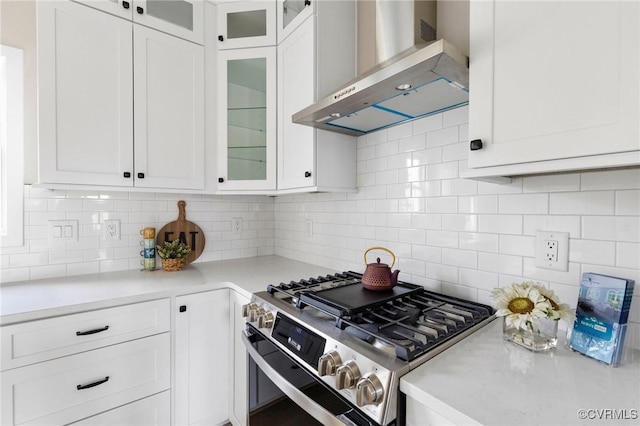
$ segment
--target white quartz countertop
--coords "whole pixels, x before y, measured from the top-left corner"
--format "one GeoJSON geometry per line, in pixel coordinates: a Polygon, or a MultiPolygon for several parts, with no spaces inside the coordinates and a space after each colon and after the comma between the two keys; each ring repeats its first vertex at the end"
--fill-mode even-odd
{"type": "Polygon", "coordinates": [[[155,299],[210,290],[225,287],[230,287],[248,296],[254,292],[266,290],[267,285],[312,277],[338,272],[330,269],[277,256],[262,256],[258,257],[211,262],[195,263],[178,272],[166,272],[160,269],[152,272],[134,270],[19,282],[0,286],[0,326],[25,321],[155,299]]]}
{"type": "Polygon", "coordinates": [[[624,425],[639,424],[640,408],[640,351],[629,349],[625,351],[622,365],[614,368],[573,352],[565,347],[564,331],[559,332],[558,347],[547,353],[533,353],[502,339],[502,318],[498,319],[441,353],[401,379],[401,391],[455,424],[516,425],[570,425],[581,424],[592,425],[611,424],[624,425]],[[622,416],[620,420],[613,420],[614,416],[622,416]]]}

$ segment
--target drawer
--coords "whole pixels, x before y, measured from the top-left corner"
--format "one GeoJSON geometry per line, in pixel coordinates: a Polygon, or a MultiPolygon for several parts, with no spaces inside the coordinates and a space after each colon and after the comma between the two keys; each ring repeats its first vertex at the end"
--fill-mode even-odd
{"type": "Polygon", "coordinates": [[[141,426],[166,426],[170,425],[170,392],[166,391],[143,399],[88,418],[72,424],[74,426],[91,426],[114,425],[141,426]]]}
{"type": "Polygon", "coordinates": [[[0,364],[2,371],[106,346],[167,331],[170,329],[170,303],[168,298],[152,301],[121,306],[11,325],[0,328],[1,358],[0,364]]]}
{"type": "Polygon", "coordinates": [[[76,421],[166,390],[170,388],[170,332],[153,336],[32,365],[2,372],[0,390],[1,411],[0,424],[5,425],[65,424],[76,421]]]}

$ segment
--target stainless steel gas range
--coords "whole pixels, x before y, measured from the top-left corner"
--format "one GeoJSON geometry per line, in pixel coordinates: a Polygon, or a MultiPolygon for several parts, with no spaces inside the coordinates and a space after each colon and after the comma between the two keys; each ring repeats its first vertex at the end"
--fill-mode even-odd
{"type": "Polygon", "coordinates": [[[313,420],[325,425],[387,425],[403,423],[404,406],[399,391],[400,377],[493,320],[494,310],[489,306],[429,291],[420,286],[401,282],[390,290],[373,292],[362,287],[361,275],[352,271],[269,286],[266,291],[255,293],[250,304],[243,306],[243,314],[247,321],[244,339],[255,373],[250,375],[250,391],[258,395],[260,390],[275,386],[279,397],[262,406],[254,407],[255,421],[250,417],[251,424],[260,423],[259,416],[266,410],[285,412],[286,417],[302,416],[295,424],[308,424],[313,420]],[[286,408],[274,408],[282,400],[295,403],[286,408]],[[269,379],[269,386],[260,383],[260,377],[269,379]]]}

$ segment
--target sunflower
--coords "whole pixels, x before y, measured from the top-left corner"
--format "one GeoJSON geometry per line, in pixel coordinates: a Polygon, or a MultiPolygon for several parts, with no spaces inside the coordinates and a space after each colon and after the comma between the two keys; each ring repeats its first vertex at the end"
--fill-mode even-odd
{"type": "Polygon", "coordinates": [[[553,310],[551,304],[547,298],[543,295],[538,287],[525,282],[521,284],[514,284],[510,287],[499,288],[493,289],[493,297],[498,308],[496,315],[505,317],[506,325],[521,330],[525,330],[538,331],[539,319],[549,317],[549,312],[553,310]]]}

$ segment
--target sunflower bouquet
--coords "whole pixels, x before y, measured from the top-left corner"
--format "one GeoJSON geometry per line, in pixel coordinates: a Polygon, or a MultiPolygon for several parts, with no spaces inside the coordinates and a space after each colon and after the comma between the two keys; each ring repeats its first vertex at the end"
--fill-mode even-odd
{"type": "Polygon", "coordinates": [[[546,319],[557,321],[561,319],[569,323],[573,322],[574,314],[569,305],[561,303],[554,291],[532,281],[525,281],[521,283],[513,283],[510,287],[495,288],[492,293],[498,309],[495,316],[505,317],[505,326],[518,330],[535,332],[539,331],[541,320],[546,319]]]}

